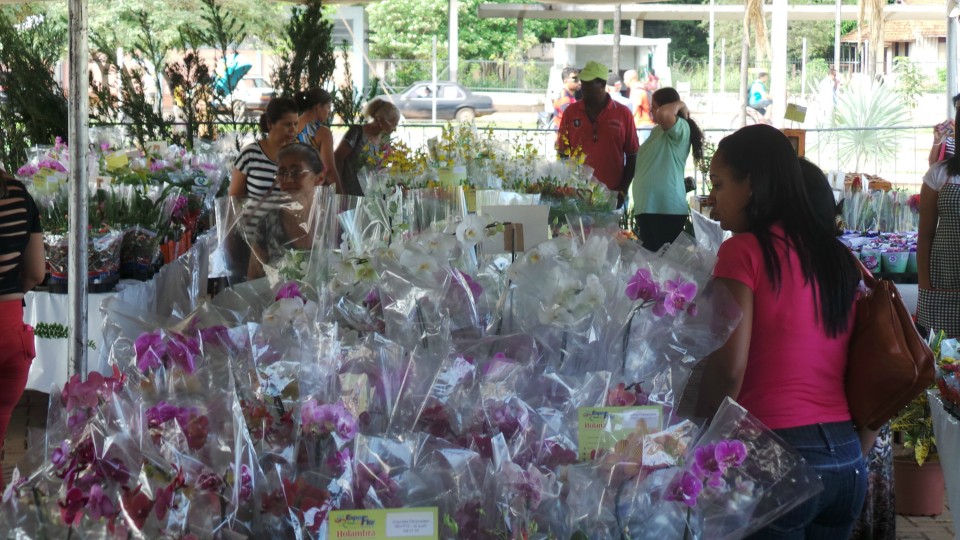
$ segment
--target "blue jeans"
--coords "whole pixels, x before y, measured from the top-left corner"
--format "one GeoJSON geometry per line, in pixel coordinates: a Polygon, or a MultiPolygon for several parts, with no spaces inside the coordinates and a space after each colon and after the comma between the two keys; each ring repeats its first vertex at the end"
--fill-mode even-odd
{"type": "Polygon", "coordinates": [[[867,492],[867,467],[856,432],[850,421],[804,426],[773,431],[805,458],[810,466],[817,472],[823,483],[825,489],[814,497],[806,501],[749,538],[753,540],[762,539],[817,539],[844,540],[849,537],[853,526],[861,512],[867,492]]]}

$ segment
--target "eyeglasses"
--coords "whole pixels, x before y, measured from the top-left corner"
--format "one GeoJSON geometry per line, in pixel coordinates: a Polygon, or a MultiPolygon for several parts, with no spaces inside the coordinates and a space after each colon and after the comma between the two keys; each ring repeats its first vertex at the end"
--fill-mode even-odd
{"type": "Polygon", "coordinates": [[[391,130],[395,130],[397,127],[399,122],[395,123],[393,123],[389,121],[379,117],[378,121],[383,125],[381,126],[391,130]]]}
{"type": "Polygon", "coordinates": [[[305,174],[313,171],[307,170],[300,170],[298,171],[281,169],[276,172],[275,176],[277,180],[285,178],[296,179],[300,178],[305,174]]]}

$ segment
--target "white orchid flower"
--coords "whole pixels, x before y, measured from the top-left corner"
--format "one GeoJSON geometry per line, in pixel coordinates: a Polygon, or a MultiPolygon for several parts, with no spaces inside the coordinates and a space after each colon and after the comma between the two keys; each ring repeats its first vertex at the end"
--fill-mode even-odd
{"type": "Polygon", "coordinates": [[[456,235],[458,240],[466,246],[471,248],[482,240],[487,223],[483,217],[476,215],[469,215],[456,227],[456,235]]]}

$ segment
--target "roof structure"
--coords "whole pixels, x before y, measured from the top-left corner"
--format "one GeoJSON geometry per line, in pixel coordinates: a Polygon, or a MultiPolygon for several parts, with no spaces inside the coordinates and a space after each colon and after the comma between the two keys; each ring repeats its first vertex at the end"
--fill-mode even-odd
{"type": "MultiPolygon", "coordinates": [[[[940,37],[945,38],[947,34],[946,18],[942,16],[939,20],[887,20],[883,27],[884,44],[890,44],[898,42],[914,42],[917,38],[928,37],[940,37]]],[[[840,37],[840,42],[855,43],[861,40],[863,36],[869,36],[869,25],[864,25],[863,29],[852,31],[840,37]]],[[[929,6],[943,9],[943,2],[936,0],[901,0],[901,5],[916,6],[929,6]]]]}

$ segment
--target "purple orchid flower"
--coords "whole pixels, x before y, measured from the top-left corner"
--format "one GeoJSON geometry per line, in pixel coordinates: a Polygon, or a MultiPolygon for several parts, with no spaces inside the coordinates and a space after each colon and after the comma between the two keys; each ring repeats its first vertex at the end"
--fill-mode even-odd
{"type": "Polygon", "coordinates": [[[52,465],[58,470],[69,462],[70,453],[69,451],[69,447],[66,440],[63,440],[58,448],[57,448],[52,451],[50,460],[52,465]]]}
{"type": "Polygon", "coordinates": [[[154,406],[149,408],[146,412],[146,416],[148,424],[148,428],[153,429],[158,429],[162,424],[183,414],[181,408],[167,403],[163,401],[154,406]]]}
{"type": "Polygon", "coordinates": [[[305,299],[299,287],[298,283],[294,281],[290,281],[283,285],[278,291],[275,298],[276,301],[286,298],[296,298],[305,299]]]}
{"type": "Polygon", "coordinates": [[[351,451],[349,447],[344,447],[343,449],[335,452],[327,459],[327,466],[333,471],[334,475],[338,476],[343,474],[350,464],[352,456],[351,451]]]}
{"type": "Polygon", "coordinates": [[[99,520],[101,517],[110,519],[117,514],[117,509],[114,503],[104,492],[99,484],[93,484],[90,489],[89,496],[86,506],[89,518],[93,520],[99,520]]]}
{"type": "Polygon", "coordinates": [[[659,284],[653,280],[651,272],[645,268],[641,268],[636,273],[629,281],[626,290],[626,296],[632,300],[640,300],[645,302],[655,300],[659,298],[661,293],[659,284]]]}
{"type": "Polygon", "coordinates": [[[358,426],[353,416],[341,403],[320,405],[312,398],[301,407],[301,423],[305,432],[321,435],[336,433],[342,438],[348,441],[353,439],[357,432],[358,426]]]}
{"type": "Polygon", "coordinates": [[[245,464],[240,466],[239,483],[239,487],[238,494],[241,501],[247,501],[253,496],[253,478],[249,467],[245,464]]]}
{"type": "Polygon", "coordinates": [[[668,486],[664,495],[664,499],[670,501],[681,502],[692,508],[696,503],[699,495],[703,488],[701,480],[694,474],[689,471],[683,471],[682,473],[675,476],[668,486]]]}
{"type": "Polygon", "coordinates": [[[667,280],[664,285],[665,296],[662,303],[664,311],[671,316],[675,316],[687,309],[696,295],[698,290],[697,284],[693,282],[687,282],[678,276],[677,280],[667,280]]]}
{"type": "Polygon", "coordinates": [[[200,353],[200,345],[198,339],[193,337],[188,337],[174,333],[171,337],[167,344],[167,355],[173,364],[183,369],[186,373],[191,374],[196,370],[196,360],[200,353]]]}
{"type": "Polygon", "coordinates": [[[741,441],[737,439],[722,441],[717,443],[715,450],[715,457],[721,469],[725,471],[730,468],[741,466],[745,460],[747,455],[747,449],[745,444],[741,441]]]}
{"type": "Polygon", "coordinates": [[[21,177],[31,177],[35,175],[40,170],[36,165],[28,163],[24,165],[17,170],[17,175],[21,177]]]}
{"type": "Polygon", "coordinates": [[[123,462],[115,458],[97,460],[97,469],[102,476],[122,485],[127,483],[131,477],[131,473],[123,462]]]}
{"type": "Polygon", "coordinates": [[[223,485],[223,480],[219,475],[209,472],[201,473],[196,482],[197,488],[214,493],[219,492],[223,485]]]}
{"type": "Polygon", "coordinates": [[[453,270],[463,281],[463,283],[470,292],[474,301],[478,300],[485,289],[468,274],[457,269],[453,270]]]}
{"type": "Polygon", "coordinates": [[[83,515],[82,510],[87,502],[87,497],[80,488],[74,487],[67,490],[66,494],[63,500],[58,502],[62,521],[69,526],[73,526],[78,525],[83,515]]]}
{"type": "Polygon", "coordinates": [[[137,337],[134,343],[137,359],[137,366],[142,373],[148,373],[149,371],[159,369],[163,364],[162,358],[166,355],[166,345],[160,331],[157,331],[144,333],[137,337]]]}

